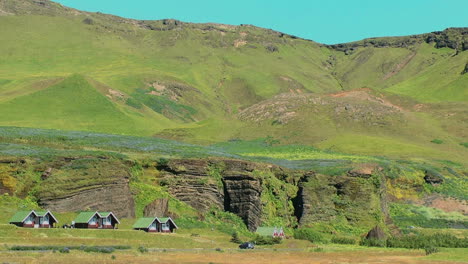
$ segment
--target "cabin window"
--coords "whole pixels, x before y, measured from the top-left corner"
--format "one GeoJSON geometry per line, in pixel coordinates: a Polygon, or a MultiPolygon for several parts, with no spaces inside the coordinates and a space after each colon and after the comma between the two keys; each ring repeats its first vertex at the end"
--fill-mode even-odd
{"type": "Polygon", "coordinates": [[[169,224],[167,223],[162,223],[161,228],[163,228],[161,229],[165,231],[169,230],[169,224]]]}
{"type": "Polygon", "coordinates": [[[89,223],[91,225],[95,225],[97,221],[97,216],[96,215],[92,217],[89,223]]]}
{"type": "Polygon", "coordinates": [[[25,223],[26,224],[32,224],[34,220],[34,216],[31,214],[26,218],[25,223]]]}
{"type": "Polygon", "coordinates": [[[154,222],[150,225],[149,229],[154,230],[156,230],[156,223],[154,222]]]}
{"type": "Polygon", "coordinates": [[[49,215],[46,214],[44,217],[40,217],[39,220],[39,224],[49,224],[49,215]]]}

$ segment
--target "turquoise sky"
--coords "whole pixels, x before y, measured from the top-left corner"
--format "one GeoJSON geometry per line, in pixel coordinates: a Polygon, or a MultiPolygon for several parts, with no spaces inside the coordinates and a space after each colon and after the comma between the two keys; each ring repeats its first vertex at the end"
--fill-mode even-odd
{"type": "Polygon", "coordinates": [[[212,22],[228,24],[251,24],[262,27],[269,28],[319,42],[329,44],[347,42],[370,37],[406,35],[442,30],[448,27],[468,27],[468,0],[329,0],[288,0],[238,0],[234,1],[226,0],[53,0],[64,5],[82,10],[107,13],[135,19],[154,19],[173,18],[188,22],[212,22]]]}

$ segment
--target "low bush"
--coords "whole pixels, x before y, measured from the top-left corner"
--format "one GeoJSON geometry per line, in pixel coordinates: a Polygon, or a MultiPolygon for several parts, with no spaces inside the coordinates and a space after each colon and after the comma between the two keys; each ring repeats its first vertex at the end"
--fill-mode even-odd
{"type": "Polygon", "coordinates": [[[368,239],[367,238],[363,238],[360,242],[359,244],[362,246],[373,247],[386,247],[387,245],[387,241],[385,240],[376,239],[372,238],[368,239]]]}
{"type": "Polygon", "coordinates": [[[111,247],[105,247],[93,246],[89,246],[91,247],[87,247],[82,251],[87,252],[105,253],[113,253],[115,250],[115,248],[111,247]]]}
{"type": "Polygon", "coordinates": [[[70,249],[66,247],[59,249],[59,252],[62,253],[70,253],[70,249]]]}
{"type": "Polygon", "coordinates": [[[237,232],[233,232],[232,236],[230,240],[232,242],[238,244],[242,242],[239,237],[237,232]]]}
{"type": "Polygon", "coordinates": [[[139,246],[138,249],[139,252],[142,253],[147,253],[148,251],[148,249],[147,248],[143,246],[139,246]]]}
{"type": "Polygon", "coordinates": [[[436,233],[431,235],[417,234],[410,234],[399,237],[389,238],[387,241],[387,247],[398,248],[421,249],[435,247],[462,248],[468,248],[468,238],[459,238],[453,235],[449,234],[436,233]]]}
{"type": "Polygon", "coordinates": [[[423,250],[425,250],[425,254],[428,255],[439,252],[439,249],[435,247],[427,247],[423,250]]]}
{"type": "Polygon", "coordinates": [[[255,244],[258,245],[269,245],[280,244],[282,240],[280,237],[272,237],[257,235],[255,238],[255,244]]]}
{"type": "Polygon", "coordinates": [[[340,244],[355,244],[356,242],[357,241],[353,238],[345,237],[334,237],[331,239],[331,243],[340,244]]]}
{"type": "Polygon", "coordinates": [[[309,228],[299,228],[301,229],[296,229],[294,233],[294,238],[297,239],[307,240],[314,243],[325,242],[325,240],[322,234],[316,231],[309,228]]]}

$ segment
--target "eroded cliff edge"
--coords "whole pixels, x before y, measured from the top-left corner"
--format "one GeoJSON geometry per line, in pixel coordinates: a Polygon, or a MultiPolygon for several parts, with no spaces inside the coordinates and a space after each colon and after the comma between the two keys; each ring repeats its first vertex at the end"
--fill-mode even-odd
{"type": "MultiPolygon", "coordinates": [[[[145,176],[149,180],[148,184],[161,187],[176,199],[189,205],[203,215],[213,209],[222,210],[236,214],[243,220],[249,230],[254,230],[261,225],[296,227],[307,227],[318,223],[337,224],[370,228],[378,224],[388,223],[389,219],[384,176],[375,165],[361,169],[352,169],[333,175],[322,175],[312,171],[294,170],[274,165],[241,160],[217,158],[191,159],[154,160],[145,166],[157,173],[145,176]]],[[[42,207],[59,212],[74,212],[84,210],[101,210],[112,211],[121,217],[135,217],[137,191],[131,188],[136,168],[145,169],[141,167],[141,161],[131,161],[119,158],[102,156],[98,157],[62,157],[40,162],[29,160],[18,162],[13,160],[5,162],[6,166],[17,168],[11,172],[14,177],[23,177],[32,170],[38,179],[24,185],[25,190],[16,190],[16,194],[25,193],[33,193],[42,207]]],[[[172,213],[165,199],[163,212],[172,213]]],[[[144,206],[157,204],[162,201],[148,200],[144,206]]],[[[14,192],[2,185],[0,189],[6,194],[14,192]]]]}

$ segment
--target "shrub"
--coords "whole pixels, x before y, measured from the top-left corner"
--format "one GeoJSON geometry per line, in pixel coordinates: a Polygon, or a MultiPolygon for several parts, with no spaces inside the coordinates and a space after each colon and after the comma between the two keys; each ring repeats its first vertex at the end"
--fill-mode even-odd
{"type": "Polygon", "coordinates": [[[299,229],[296,229],[294,233],[294,238],[297,239],[307,240],[314,243],[323,242],[325,242],[324,238],[322,234],[309,228],[303,228],[299,229]]]}
{"type": "Polygon", "coordinates": [[[386,247],[387,243],[387,241],[385,240],[370,238],[371,239],[363,238],[360,242],[359,244],[362,246],[373,247],[386,247]]]}
{"type": "Polygon", "coordinates": [[[432,247],[439,247],[462,248],[468,248],[468,238],[459,238],[453,235],[449,234],[435,233],[437,234],[427,235],[419,234],[417,235],[411,234],[399,237],[389,238],[387,242],[387,247],[398,248],[421,249],[432,247]]]}
{"type": "Polygon", "coordinates": [[[441,144],[444,143],[443,140],[438,139],[434,139],[430,142],[437,144],[441,144]]]}
{"type": "Polygon", "coordinates": [[[93,25],[94,23],[94,21],[90,18],[85,18],[82,22],[85,24],[89,25],[93,25]]]}
{"type": "Polygon", "coordinates": [[[92,246],[84,248],[84,252],[88,252],[105,253],[111,253],[115,251],[115,248],[111,247],[105,247],[92,246]]]}
{"type": "Polygon", "coordinates": [[[139,252],[142,253],[147,253],[148,251],[148,249],[147,248],[143,246],[139,246],[138,249],[139,252]]]}
{"type": "Polygon", "coordinates": [[[126,102],[127,105],[137,109],[141,109],[143,106],[143,104],[139,101],[135,99],[130,97],[130,98],[127,99],[126,102]]]}
{"type": "Polygon", "coordinates": [[[439,252],[439,249],[435,247],[427,247],[423,250],[425,250],[425,254],[428,255],[439,252]]]}
{"type": "Polygon", "coordinates": [[[339,244],[355,244],[356,242],[356,240],[352,238],[344,237],[333,237],[331,240],[332,243],[339,244]]]}
{"type": "Polygon", "coordinates": [[[273,237],[272,240],[273,244],[280,244],[282,242],[282,238],[280,237],[273,237]]]}
{"type": "Polygon", "coordinates": [[[242,242],[239,237],[237,232],[233,232],[232,235],[231,239],[230,240],[231,242],[236,243],[238,244],[242,242]]]}
{"type": "Polygon", "coordinates": [[[62,253],[70,253],[70,249],[66,247],[59,249],[59,252],[62,253]]]}
{"type": "Polygon", "coordinates": [[[279,51],[278,47],[274,46],[276,45],[269,44],[265,46],[265,47],[268,52],[277,52],[279,51]]]}
{"type": "Polygon", "coordinates": [[[278,237],[273,237],[257,235],[255,238],[255,244],[258,245],[270,245],[279,244],[281,243],[282,239],[278,237]]]}

